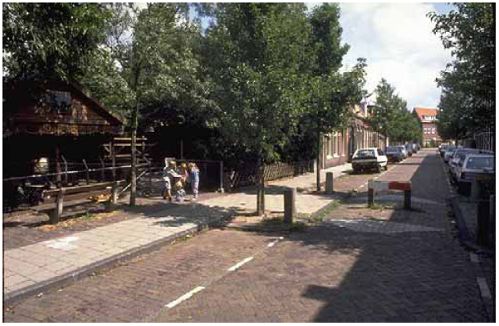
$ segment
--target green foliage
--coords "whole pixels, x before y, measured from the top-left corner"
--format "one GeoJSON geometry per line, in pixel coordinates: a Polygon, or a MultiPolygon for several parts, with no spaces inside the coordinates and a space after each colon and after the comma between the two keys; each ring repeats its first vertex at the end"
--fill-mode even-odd
{"type": "Polygon", "coordinates": [[[103,4],[78,3],[3,3],[3,28],[4,68],[7,78],[12,80],[27,79],[47,80],[52,79],[75,79],[89,63],[89,59],[99,43],[105,39],[105,25],[110,14],[108,6],[103,4]]]}
{"type": "Polygon", "coordinates": [[[389,137],[391,142],[399,142],[412,141],[416,140],[421,141],[422,133],[421,126],[416,117],[407,110],[407,102],[397,95],[395,88],[388,83],[385,79],[382,79],[376,88],[376,105],[370,107],[371,111],[371,116],[369,120],[374,130],[384,135],[389,137]]]}
{"type": "Polygon", "coordinates": [[[434,33],[439,34],[445,48],[451,49],[455,59],[448,66],[437,81],[442,90],[439,118],[437,126],[443,138],[459,138],[467,136],[485,127],[495,128],[495,119],[491,118],[495,115],[495,3],[455,3],[457,9],[445,14],[430,13],[429,16],[435,24],[434,33]]]}
{"type": "Polygon", "coordinates": [[[234,146],[243,147],[266,162],[272,162],[280,159],[279,151],[288,143],[288,136],[296,127],[296,118],[302,111],[307,99],[307,94],[302,75],[307,65],[306,58],[309,30],[306,22],[305,7],[300,4],[253,4],[218,4],[214,10],[217,23],[208,30],[205,45],[207,73],[213,84],[213,90],[210,97],[216,105],[217,115],[222,126],[221,131],[227,140],[232,140],[234,146]]]}

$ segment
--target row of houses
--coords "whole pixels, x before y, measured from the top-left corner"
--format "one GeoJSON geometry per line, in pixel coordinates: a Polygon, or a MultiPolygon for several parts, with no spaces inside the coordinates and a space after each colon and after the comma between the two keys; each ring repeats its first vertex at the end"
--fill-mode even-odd
{"type": "Polygon", "coordinates": [[[321,156],[319,164],[322,169],[331,167],[343,164],[349,161],[356,150],[360,148],[371,147],[376,147],[385,150],[389,140],[379,133],[374,131],[369,124],[368,119],[370,114],[367,103],[361,103],[360,105],[356,105],[351,109],[353,118],[351,120],[348,127],[342,130],[327,134],[324,136],[321,156]]]}

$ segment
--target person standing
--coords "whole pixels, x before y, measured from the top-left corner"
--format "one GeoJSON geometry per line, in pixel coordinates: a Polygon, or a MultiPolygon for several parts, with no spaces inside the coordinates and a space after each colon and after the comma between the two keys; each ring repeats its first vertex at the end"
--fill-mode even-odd
{"type": "Polygon", "coordinates": [[[196,164],[194,163],[189,163],[189,180],[193,194],[193,200],[196,200],[198,196],[199,180],[199,170],[196,164]]]}
{"type": "Polygon", "coordinates": [[[173,174],[176,174],[175,170],[176,168],[176,164],[173,160],[169,162],[165,160],[165,167],[163,170],[163,178],[164,182],[163,197],[166,200],[172,201],[172,196],[171,192],[173,180],[173,174]]]}

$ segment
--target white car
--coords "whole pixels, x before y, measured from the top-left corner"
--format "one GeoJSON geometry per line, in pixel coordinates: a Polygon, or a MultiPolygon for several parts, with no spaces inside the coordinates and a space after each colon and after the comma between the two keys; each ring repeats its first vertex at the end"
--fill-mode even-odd
{"type": "Polygon", "coordinates": [[[361,171],[370,170],[375,170],[379,172],[383,169],[387,170],[387,164],[388,160],[386,155],[381,149],[375,148],[363,148],[355,151],[354,155],[352,157],[352,166],[354,173],[361,171]]]}
{"type": "Polygon", "coordinates": [[[456,179],[458,186],[458,193],[465,193],[469,192],[472,180],[479,176],[487,176],[494,177],[494,155],[486,154],[474,154],[467,154],[463,160],[458,162],[458,165],[456,169],[456,179]]]}
{"type": "Polygon", "coordinates": [[[468,148],[459,148],[454,151],[453,155],[449,158],[448,165],[449,163],[449,169],[451,176],[452,179],[455,179],[456,175],[456,167],[458,166],[458,162],[461,161],[461,162],[465,160],[466,155],[471,154],[479,153],[480,152],[478,149],[468,148]]]}

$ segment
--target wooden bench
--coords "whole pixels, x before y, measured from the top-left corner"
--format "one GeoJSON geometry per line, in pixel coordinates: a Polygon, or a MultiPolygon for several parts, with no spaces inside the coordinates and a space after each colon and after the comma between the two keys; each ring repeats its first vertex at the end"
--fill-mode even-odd
{"type": "Polygon", "coordinates": [[[106,209],[109,211],[113,209],[118,199],[118,188],[125,183],[124,179],[119,181],[107,182],[71,187],[64,187],[56,189],[44,190],[42,193],[43,204],[36,207],[37,210],[42,211],[50,210],[52,212],[49,214],[50,224],[55,224],[59,222],[64,207],[79,205],[85,202],[96,201],[100,200],[92,198],[98,198],[99,195],[107,194],[110,195],[109,199],[105,199],[106,205],[106,209]],[[63,203],[66,201],[66,205],[63,203]]]}

